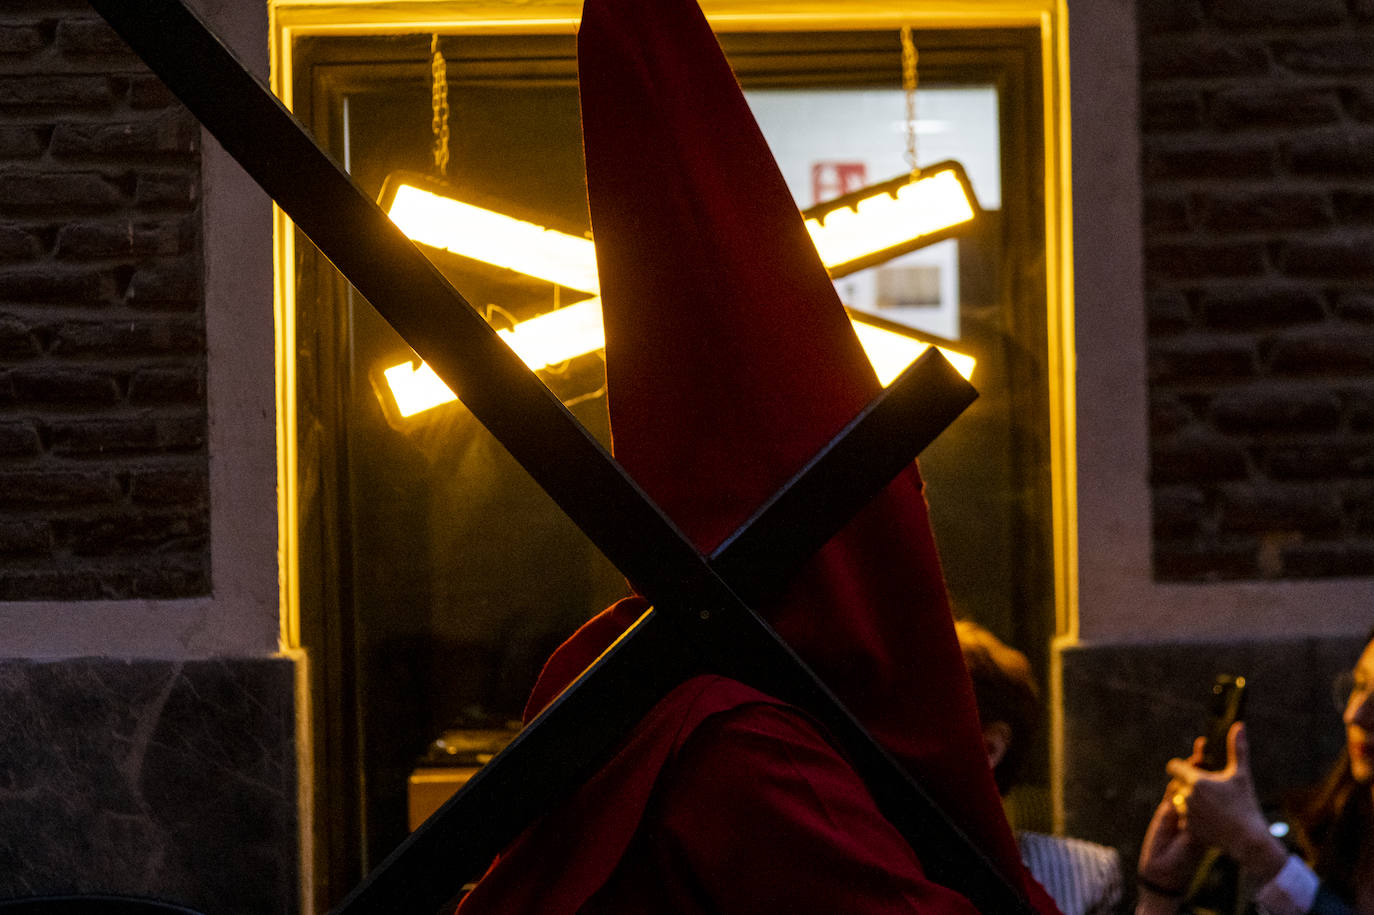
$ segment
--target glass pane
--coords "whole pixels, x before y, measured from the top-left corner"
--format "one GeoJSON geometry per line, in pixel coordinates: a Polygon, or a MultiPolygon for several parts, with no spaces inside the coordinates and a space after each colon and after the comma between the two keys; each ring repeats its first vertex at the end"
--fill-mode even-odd
{"type": "MultiPolygon", "coordinates": [[[[374,862],[406,834],[411,773],[424,761],[475,762],[490,751],[479,746],[471,754],[458,745],[517,720],[547,654],[589,616],[627,592],[626,582],[460,402],[450,402],[408,417],[397,416],[381,370],[414,358],[406,343],[359,296],[348,296],[350,388],[347,403],[348,491],[364,766],[368,777],[369,840],[374,862]],[[444,749],[433,743],[449,731],[444,749]]],[[[581,235],[587,222],[575,87],[478,87],[452,92],[453,161],[447,180],[464,200],[581,235]]],[[[391,170],[430,171],[430,99],[413,86],[379,86],[348,97],[348,149],[355,176],[374,194],[391,170]]],[[[586,295],[430,248],[431,257],[473,305],[486,310],[499,328],[586,295]]],[[[594,353],[544,371],[540,377],[604,443],[608,440],[602,358],[594,353]]]]}
{"type": "MultiPolygon", "coordinates": [[[[997,88],[973,85],[919,90],[915,106],[917,162],[926,166],[953,158],[963,165],[987,218],[960,238],[945,240],[837,280],[836,288],[847,305],[950,341],[954,349],[977,359],[973,380],[981,399],[943,435],[922,459],[937,537],[956,610],[1005,633],[1016,631],[1011,618],[1037,588],[1015,558],[1023,554],[1029,512],[1036,511],[1035,486],[1046,470],[1035,463],[1036,448],[1019,450],[1026,435],[1042,439],[1046,431],[1011,410],[1018,388],[1039,389],[1044,382],[1016,361],[1028,346],[1044,351],[1044,340],[1027,339],[1032,303],[1005,302],[999,292],[1004,252],[1000,226],[1003,187],[997,88]]],[[[745,92],[800,210],[908,172],[906,95],[898,89],[770,89],[745,92]]]]}
{"type": "MultiPolygon", "coordinates": [[[[340,337],[339,435],[346,458],[336,481],[340,507],[338,538],[341,613],[351,614],[358,737],[371,864],[389,851],[407,830],[408,780],[447,729],[495,726],[517,718],[545,656],[579,624],[627,591],[620,575],[457,401],[401,418],[382,371],[413,358],[408,347],[368,304],[341,284],[316,303],[340,337]]],[[[941,338],[976,358],[980,401],[921,457],[947,577],[958,608],[1006,635],[1012,617],[1047,606],[1048,567],[1027,543],[1042,541],[1048,528],[1043,412],[1018,408],[1043,399],[1043,302],[1010,300],[1006,266],[1013,254],[1004,227],[1000,95],[992,85],[929,86],[918,94],[918,154],[923,165],[954,158],[963,164],[986,215],[970,232],[841,279],[836,284],[846,304],[941,338]]],[[[454,194],[465,201],[579,237],[589,232],[575,84],[564,71],[529,78],[504,60],[499,78],[450,76],[452,158],[447,179],[454,194]]],[[[765,88],[746,93],[800,208],[906,173],[905,94],[894,88],[776,87],[776,73],[765,88]]],[[[374,194],[393,171],[432,171],[428,67],[409,62],[375,77],[362,65],[341,81],[335,129],[353,176],[374,194]]],[[[567,305],[586,295],[451,253],[427,249],[455,286],[499,328],[567,305]]],[[[539,375],[595,435],[608,442],[602,356],[594,352],[552,367],[539,375]]]]}
{"type": "MultiPolygon", "coordinates": [[[[906,93],[896,89],[838,89],[834,90],[753,90],[745,94],[798,206],[801,210],[908,172],[906,93]]],[[[958,241],[947,240],[890,260],[884,264],[846,276],[835,282],[844,304],[952,341],[959,340],[958,241]]],[[[917,93],[916,144],[918,162],[923,166],[954,159],[963,165],[981,205],[991,210],[1001,209],[997,92],[992,86],[921,90],[917,93]]]]}

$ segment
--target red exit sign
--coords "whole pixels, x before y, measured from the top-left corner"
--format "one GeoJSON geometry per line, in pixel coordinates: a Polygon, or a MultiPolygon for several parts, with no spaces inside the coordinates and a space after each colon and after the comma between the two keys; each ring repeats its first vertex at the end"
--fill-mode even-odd
{"type": "Polygon", "coordinates": [[[867,184],[865,163],[861,161],[818,161],[813,163],[811,171],[812,179],[812,205],[823,202],[863,188],[867,184]]]}

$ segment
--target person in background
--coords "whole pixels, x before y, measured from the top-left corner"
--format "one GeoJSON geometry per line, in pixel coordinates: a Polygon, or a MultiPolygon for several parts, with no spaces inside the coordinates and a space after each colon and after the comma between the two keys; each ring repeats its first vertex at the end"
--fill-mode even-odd
{"type": "Polygon", "coordinates": [[[1172,779],[1146,833],[1138,868],[1140,890],[1137,915],[1170,915],[1187,910],[1182,897],[1205,849],[1216,846],[1235,860],[1259,888],[1254,905],[1264,915],[1374,915],[1374,634],[1372,630],[1354,669],[1337,680],[1335,696],[1346,731],[1346,746],[1329,775],[1295,811],[1298,852],[1293,854],[1272,834],[1257,799],[1249,764],[1249,748],[1243,723],[1236,723],[1228,734],[1228,762],[1219,772],[1200,769],[1202,741],[1199,737],[1189,758],[1171,760],[1165,768],[1172,779]]]}
{"type": "MultiPolygon", "coordinates": [[[[1019,782],[1039,726],[1041,707],[1030,664],[1025,655],[1001,641],[985,628],[965,619],[956,623],[959,641],[973,684],[988,759],[998,789],[1004,796],[1019,782]]],[[[1015,834],[1023,861],[1034,878],[1048,891],[1065,915],[1097,915],[1119,911],[1123,901],[1122,863],[1116,849],[1073,838],[1019,830],[1015,834]]]]}

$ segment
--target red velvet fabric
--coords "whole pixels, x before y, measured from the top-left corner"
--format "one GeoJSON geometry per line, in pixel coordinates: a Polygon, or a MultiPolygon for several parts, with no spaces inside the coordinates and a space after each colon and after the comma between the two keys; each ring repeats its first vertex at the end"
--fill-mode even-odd
{"type": "Polygon", "coordinates": [[[932,912],[969,915],[976,911],[960,896],[927,880],[908,844],[877,811],[865,787],[811,720],[796,710],[733,680],[704,676],[686,682],[667,697],[593,783],[537,828],[545,836],[562,835],[561,854],[544,841],[521,840],[467,899],[459,912],[702,913],[873,913],[932,912]],[[634,807],[639,813],[633,825],[621,822],[618,816],[634,807]],[[659,767],[654,779],[643,778],[650,765],[659,767]]]}
{"type": "MultiPolygon", "coordinates": [[[[704,18],[693,0],[586,0],[579,37],[579,74],[589,197],[606,325],[608,393],[616,457],[703,552],[719,544],[880,390],[770,153],[704,18]]],[[[716,680],[707,690],[674,692],[641,723],[613,761],[561,809],[534,825],[498,862],[460,909],[463,915],[490,912],[753,911],[774,893],[798,903],[791,911],[969,911],[967,901],[930,883],[837,752],[802,714],[738,684],[716,680]],[[663,904],[642,907],[658,886],[663,904]]],[[[1043,912],[1055,909],[1025,874],[987,765],[973,697],[952,623],[918,473],[913,465],[857,516],[761,612],[1014,883],[1025,884],[1043,912]]],[[[550,659],[526,711],[536,714],[645,609],[634,598],[609,609],[582,628],[550,659]]]]}

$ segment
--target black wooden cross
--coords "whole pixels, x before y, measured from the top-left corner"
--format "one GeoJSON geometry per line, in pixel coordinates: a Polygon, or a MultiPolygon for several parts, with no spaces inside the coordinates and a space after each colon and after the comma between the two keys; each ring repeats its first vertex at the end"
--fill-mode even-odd
{"type": "Polygon", "coordinates": [[[912,845],[931,879],[960,891],[987,913],[1031,912],[1010,884],[749,605],[770,594],[944,429],[977,395],[933,347],[870,404],[752,518],[708,558],[701,554],[359,187],[343,172],[278,101],[180,0],[89,0],[103,16],[323,253],[410,345],[654,607],[503,751],[370,874],[335,911],[343,913],[434,913],[524,828],[598,769],[639,719],[673,687],[701,671],[727,675],[808,711],[825,725],[864,779],[881,809],[912,845]]]}

